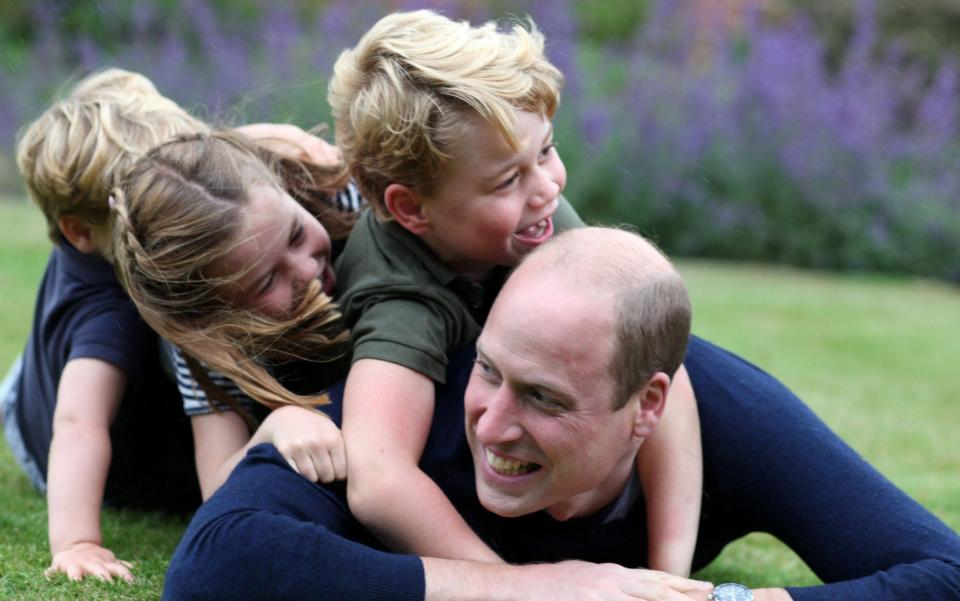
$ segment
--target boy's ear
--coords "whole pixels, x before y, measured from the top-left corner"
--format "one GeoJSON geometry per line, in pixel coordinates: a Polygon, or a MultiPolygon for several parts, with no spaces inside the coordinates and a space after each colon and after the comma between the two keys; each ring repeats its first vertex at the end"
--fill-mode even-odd
{"type": "Polygon", "coordinates": [[[65,239],[77,250],[82,253],[89,254],[98,252],[98,248],[92,228],[86,219],[76,215],[66,214],[58,217],[58,226],[65,239]]]}
{"type": "Polygon", "coordinates": [[[663,414],[666,400],[670,385],[670,377],[663,372],[656,372],[642,389],[636,392],[629,402],[636,403],[636,412],[633,431],[633,437],[644,439],[653,433],[663,414]]]}
{"type": "Polygon", "coordinates": [[[430,222],[426,213],[423,209],[423,197],[410,187],[397,183],[393,183],[388,185],[384,192],[384,202],[386,208],[394,219],[402,226],[413,234],[420,236],[428,232],[430,228],[430,222]]]}

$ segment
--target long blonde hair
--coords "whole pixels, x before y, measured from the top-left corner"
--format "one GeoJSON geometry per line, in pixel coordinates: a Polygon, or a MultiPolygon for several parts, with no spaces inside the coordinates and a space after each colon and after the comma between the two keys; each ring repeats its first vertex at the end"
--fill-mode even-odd
{"type": "MultiPolygon", "coordinates": [[[[146,322],[162,336],[179,347],[188,355],[233,380],[245,394],[271,408],[286,404],[313,405],[325,403],[324,397],[298,395],[283,387],[264,366],[264,361],[294,358],[332,359],[344,352],[348,337],[336,306],[314,280],[291,317],[283,319],[269,317],[231,303],[224,292],[240,273],[218,278],[209,276],[209,265],[224,256],[236,242],[251,187],[258,184],[282,187],[287,184],[278,173],[295,174],[294,183],[314,182],[313,194],[293,194],[299,198],[325,199],[329,209],[333,192],[346,182],[343,170],[331,170],[323,181],[264,162],[264,153],[243,137],[223,131],[179,138],[152,150],[134,165],[114,193],[113,241],[116,266],[122,283],[146,322]]],[[[317,219],[333,229],[345,227],[334,209],[320,210],[317,219]]]]}
{"type": "Polygon", "coordinates": [[[544,38],[531,21],[526,29],[518,23],[509,31],[498,31],[494,22],[475,27],[466,22],[457,22],[428,10],[395,13],[382,18],[363,36],[355,47],[344,51],[336,61],[327,96],[335,121],[336,144],[341,150],[362,193],[381,218],[389,217],[382,201],[385,188],[395,181],[429,194],[441,174],[444,162],[456,156],[471,120],[465,117],[477,116],[496,128],[512,148],[517,148],[514,109],[533,112],[552,118],[559,103],[562,74],[543,54],[544,38]]]}

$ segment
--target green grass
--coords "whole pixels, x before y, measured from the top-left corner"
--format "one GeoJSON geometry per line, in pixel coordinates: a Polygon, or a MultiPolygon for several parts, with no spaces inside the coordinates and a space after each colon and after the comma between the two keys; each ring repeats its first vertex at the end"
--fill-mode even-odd
{"type": "MultiPolygon", "coordinates": [[[[808,402],[833,428],[888,477],[957,530],[960,526],[960,440],[955,434],[960,357],[960,289],[928,281],[827,275],[776,268],[684,260],[680,265],[695,302],[695,332],[744,356],[776,375],[808,402]]],[[[147,599],[159,597],[166,562],[185,524],[182,519],[132,512],[106,510],[104,517],[105,541],[121,557],[137,561],[138,584],[72,583],[61,577],[46,582],[40,575],[47,562],[45,505],[15,465],[4,444],[0,456],[0,599],[147,599]]],[[[43,221],[35,209],[22,203],[0,202],[0,369],[5,369],[20,350],[31,320],[34,295],[49,249],[43,221]]],[[[795,555],[770,536],[753,535],[732,545],[699,576],[717,581],[740,580],[756,586],[813,583],[817,580],[795,555]]]]}

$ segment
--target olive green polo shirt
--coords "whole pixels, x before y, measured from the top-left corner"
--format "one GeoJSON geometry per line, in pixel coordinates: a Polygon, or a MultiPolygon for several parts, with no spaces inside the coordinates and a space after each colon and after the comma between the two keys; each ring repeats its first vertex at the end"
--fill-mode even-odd
{"type": "MultiPolygon", "coordinates": [[[[358,221],[336,263],[337,281],[335,294],[347,324],[351,328],[353,343],[352,359],[371,358],[396,363],[424,374],[440,384],[445,383],[447,354],[476,341],[491,306],[507,275],[508,268],[495,268],[482,285],[445,267],[421,239],[393,221],[378,221],[368,209],[358,221]]],[[[562,196],[560,205],[554,215],[554,227],[559,231],[584,225],[578,215],[562,196]]]]}

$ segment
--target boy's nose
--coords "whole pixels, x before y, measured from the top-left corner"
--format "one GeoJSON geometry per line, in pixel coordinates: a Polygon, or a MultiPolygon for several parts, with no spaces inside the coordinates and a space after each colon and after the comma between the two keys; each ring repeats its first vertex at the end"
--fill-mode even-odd
{"type": "Polygon", "coordinates": [[[528,202],[532,208],[541,208],[554,201],[558,196],[560,192],[560,188],[559,183],[555,182],[550,172],[544,169],[537,169],[528,202]]]}

